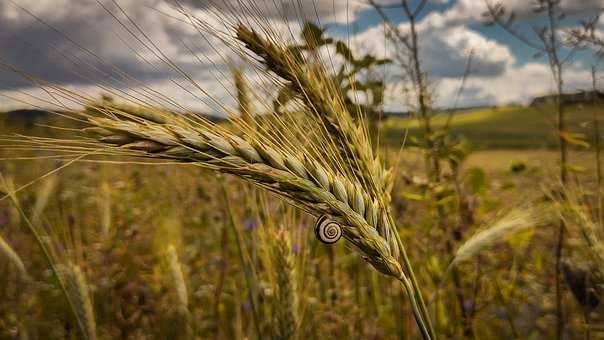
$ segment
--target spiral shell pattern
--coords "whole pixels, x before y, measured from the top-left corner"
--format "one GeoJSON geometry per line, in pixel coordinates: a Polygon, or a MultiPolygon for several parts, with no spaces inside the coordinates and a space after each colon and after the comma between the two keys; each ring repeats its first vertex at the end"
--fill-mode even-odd
{"type": "Polygon", "coordinates": [[[325,215],[320,216],[315,225],[315,234],[318,240],[326,244],[333,244],[337,242],[341,238],[342,234],[342,229],[340,225],[334,221],[330,219],[325,215]]]}

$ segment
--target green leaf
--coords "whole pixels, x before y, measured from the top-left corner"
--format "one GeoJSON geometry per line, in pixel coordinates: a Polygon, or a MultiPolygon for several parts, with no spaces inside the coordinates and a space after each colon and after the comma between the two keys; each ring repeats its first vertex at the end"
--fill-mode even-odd
{"type": "Polygon", "coordinates": [[[582,173],[586,171],[586,168],[575,164],[567,163],[565,167],[569,172],[580,173],[582,173]]]}
{"type": "Polygon", "coordinates": [[[310,22],[306,22],[302,31],[302,37],[306,44],[306,48],[310,50],[315,50],[324,45],[333,43],[333,39],[330,38],[324,39],[323,36],[325,29],[321,28],[313,23],[310,22]]]}
{"type": "Polygon", "coordinates": [[[451,194],[442,198],[437,201],[437,205],[441,205],[442,206],[446,205],[450,203],[455,199],[455,195],[451,194]]]}
{"type": "Polygon", "coordinates": [[[378,59],[375,63],[375,65],[383,65],[392,63],[392,60],[387,58],[383,58],[385,59],[378,59]]]}
{"type": "Polygon", "coordinates": [[[402,192],[402,196],[408,200],[417,201],[421,201],[425,199],[426,198],[422,195],[414,193],[406,192],[402,192]]]}
{"type": "Polygon", "coordinates": [[[587,142],[584,134],[578,133],[574,133],[566,131],[562,131],[561,133],[560,131],[560,137],[565,140],[568,144],[579,146],[586,148],[590,147],[589,143],[587,142]]]}
{"type": "Polygon", "coordinates": [[[352,63],[356,62],[355,61],[354,57],[351,51],[347,45],[343,42],[339,40],[336,44],[336,53],[340,54],[341,55],[348,61],[352,63]]]}
{"type": "Polygon", "coordinates": [[[479,167],[472,167],[468,172],[468,181],[470,185],[473,194],[479,194],[484,192],[486,185],[486,175],[483,169],[479,167]]]}

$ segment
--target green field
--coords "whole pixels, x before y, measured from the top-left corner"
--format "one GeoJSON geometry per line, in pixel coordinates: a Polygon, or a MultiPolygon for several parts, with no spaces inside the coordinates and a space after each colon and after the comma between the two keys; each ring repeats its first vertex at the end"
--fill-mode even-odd
{"type": "MultiPolygon", "coordinates": [[[[87,319],[86,330],[102,339],[325,339],[418,339],[411,306],[396,282],[372,269],[343,242],[330,246],[317,241],[313,227],[316,219],[230,176],[220,176],[187,164],[140,165],[141,159],[118,157],[107,162],[78,162],[42,179],[43,175],[69,164],[62,158],[47,158],[47,151],[15,148],[8,141],[0,151],[0,191],[5,178],[16,187],[32,185],[18,192],[17,201],[0,200],[0,242],[12,246],[11,258],[27,275],[14,271],[0,250],[0,292],[6,297],[0,305],[0,339],[14,338],[14,332],[44,334],[47,339],[81,339],[75,316],[87,319]],[[63,278],[69,285],[66,293],[49,279],[49,270],[32,230],[44,236],[62,267],[74,273],[83,273],[76,287],[73,273],[63,278]],[[71,312],[70,297],[84,301],[71,312]],[[277,338],[284,328],[297,335],[277,338]],[[30,230],[25,218],[34,221],[30,230]]],[[[500,236],[496,243],[482,247],[458,267],[459,283],[448,278],[451,259],[472,236],[498,226],[507,214],[520,211],[527,225],[558,216],[556,211],[546,216],[531,215],[533,205],[542,204],[548,188],[558,188],[559,158],[551,115],[529,108],[502,108],[491,110],[475,110],[453,116],[452,132],[467,137],[476,148],[454,174],[451,164],[441,159],[442,182],[431,184],[426,167],[426,150],[414,147],[397,148],[405,133],[422,134],[414,119],[390,118],[383,122],[383,160],[394,169],[394,184],[391,194],[395,222],[416,270],[422,293],[430,301],[437,330],[447,339],[462,339],[463,312],[467,300],[480,305],[470,323],[476,339],[523,339],[552,338],[553,271],[556,224],[546,222],[517,234],[500,236]],[[521,310],[530,305],[539,309],[521,310]]],[[[72,140],[79,127],[59,116],[33,112],[0,113],[0,135],[22,134],[72,140]]],[[[577,147],[569,152],[570,182],[595,188],[595,151],[577,147]]],[[[583,313],[568,287],[563,293],[570,340],[582,335],[583,313]]],[[[592,109],[576,107],[568,112],[573,132],[590,134],[592,109]]],[[[567,253],[587,252],[580,224],[568,224],[567,253]]],[[[445,116],[434,118],[434,127],[443,127],[445,116]]],[[[596,202],[586,189],[588,202],[596,202]]],[[[601,319],[600,313],[593,313],[595,321],[601,319]]]]}
{"type": "MultiPolygon", "coordinates": [[[[451,120],[451,132],[457,136],[462,136],[471,142],[475,149],[533,149],[552,148],[557,146],[557,139],[553,132],[557,123],[556,117],[551,108],[500,107],[500,108],[474,110],[466,112],[456,113],[451,120]]],[[[386,143],[393,145],[400,144],[407,130],[411,136],[422,134],[422,130],[415,118],[406,118],[390,117],[382,123],[382,133],[386,143]]],[[[593,106],[574,106],[567,109],[566,120],[569,131],[583,135],[589,140],[593,135],[592,128],[593,106]]],[[[443,127],[447,120],[446,114],[436,114],[433,119],[433,127],[437,129],[443,127]]],[[[598,116],[604,115],[604,109],[597,107],[598,116]]]]}

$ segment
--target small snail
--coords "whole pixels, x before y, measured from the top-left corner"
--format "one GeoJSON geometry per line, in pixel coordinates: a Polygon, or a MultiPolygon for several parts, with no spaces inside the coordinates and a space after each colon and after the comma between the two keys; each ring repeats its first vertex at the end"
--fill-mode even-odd
{"type": "Polygon", "coordinates": [[[337,242],[341,238],[342,234],[342,229],[340,225],[336,222],[330,219],[325,215],[320,216],[315,224],[315,232],[317,239],[323,243],[328,244],[333,244],[337,242]]]}

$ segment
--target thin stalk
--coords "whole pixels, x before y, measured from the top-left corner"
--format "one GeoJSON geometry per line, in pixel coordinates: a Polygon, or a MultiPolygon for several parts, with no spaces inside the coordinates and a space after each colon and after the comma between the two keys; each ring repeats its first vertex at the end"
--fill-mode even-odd
{"type": "Polygon", "coordinates": [[[501,291],[501,287],[500,286],[499,281],[496,277],[494,281],[496,290],[496,294],[501,304],[505,310],[506,314],[506,321],[507,321],[511,331],[514,339],[519,339],[519,334],[512,315],[514,315],[514,311],[510,303],[506,300],[501,291]]]}
{"type": "MultiPolygon", "coordinates": [[[[559,4],[554,0],[548,0],[546,4],[549,27],[549,47],[546,43],[546,49],[549,59],[550,65],[556,84],[556,105],[558,124],[558,129],[560,157],[561,161],[560,168],[560,175],[562,186],[566,185],[568,178],[568,168],[567,164],[568,154],[568,148],[565,134],[566,128],[564,107],[562,102],[563,84],[563,66],[558,54],[557,28],[557,14],[554,8],[559,4]]],[[[555,251],[556,257],[555,277],[556,283],[556,337],[558,340],[562,339],[564,331],[564,316],[562,300],[563,289],[561,280],[562,266],[562,254],[564,245],[565,229],[564,221],[560,220],[559,224],[558,237],[555,251]]]]}
{"type": "MultiPolygon", "coordinates": [[[[414,295],[414,288],[412,284],[406,277],[399,278],[399,280],[410,298],[411,306],[413,310],[415,315],[421,315],[422,313],[416,299],[414,295]]],[[[424,339],[436,339],[432,335],[430,330],[424,322],[420,322],[422,320],[416,317],[417,324],[424,339]]]]}
{"type": "Polygon", "coordinates": [[[337,290],[335,276],[335,252],[334,247],[327,246],[328,258],[328,282],[329,300],[332,307],[335,306],[337,299],[337,290]]]}
{"type": "MultiPolygon", "coordinates": [[[[452,169],[454,185],[458,200],[458,220],[456,228],[452,228],[451,232],[453,241],[457,242],[461,241],[462,230],[471,225],[474,220],[473,211],[468,207],[465,194],[460,179],[459,163],[451,162],[451,169],[452,169]]],[[[460,289],[462,285],[458,271],[455,266],[452,270],[452,276],[454,284],[457,290],[456,294],[464,322],[464,336],[468,338],[474,338],[473,323],[475,308],[469,314],[466,310],[464,297],[460,289]]],[[[447,245],[448,251],[451,256],[455,252],[451,239],[447,239],[447,245]]],[[[480,271],[477,269],[477,283],[479,279],[480,271]]],[[[474,291],[474,297],[476,297],[476,291],[474,291]]]]}
{"type": "MultiPolygon", "coordinates": [[[[562,16],[559,10],[560,0],[546,0],[540,1],[538,11],[544,11],[548,25],[541,28],[533,28],[539,38],[540,42],[535,42],[521,34],[512,27],[513,13],[509,16],[507,20],[503,20],[502,6],[492,6],[489,0],[485,0],[490,16],[496,24],[523,43],[541,53],[545,53],[548,59],[551,73],[556,84],[556,98],[555,108],[557,116],[557,131],[559,143],[560,161],[560,177],[562,185],[562,193],[568,180],[568,147],[566,139],[565,111],[561,99],[563,88],[563,65],[572,58],[577,49],[572,48],[565,56],[561,56],[562,47],[558,39],[558,22],[562,16]]],[[[564,246],[565,228],[564,223],[561,219],[558,230],[555,253],[555,280],[556,320],[556,339],[562,339],[564,331],[563,307],[562,303],[561,264],[561,258],[564,246]]]]}
{"type": "Polygon", "coordinates": [[[591,323],[590,312],[587,308],[583,308],[584,318],[585,325],[584,326],[584,338],[585,340],[589,340],[591,339],[591,335],[590,324],[591,323]]]}
{"type": "Polygon", "coordinates": [[[225,203],[228,215],[229,215],[228,223],[232,230],[235,236],[239,258],[244,272],[244,276],[248,290],[253,321],[255,329],[259,338],[262,336],[260,324],[260,320],[257,309],[258,307],[256,291],[254,284],[254,274],[252,271],[252,266],[246,260],[243,248],[243,244],[239,230],[234,219],[234,213],[232,209],[226,188],[224,182],[221,181],[221,189],[225,203]]]}
{"type": "Polygon", "coordinates": [[[418,307],[413,309],[416,321],[421,328],[423,327],[427,328],[429,336],[424,339],[437,339],[437,337],[432,324],[431,319],[422,294],[421,289],[418,283],[405,248],[398,233],[396,233],[396,240],[401,250],[401,256],[406,273],[409,278],[411,287],[411,291],[406,290],[412,305],[412,308],[415,304],[418,307]]]}
{"type": "Polygon", "coordinates": [[[594,146],[596,154],[596,164],[597,186],[598,216],[598,220],[601,228],[604,228],[604,217],[602,205],[602,184],[601,153],[599,122],[597,111],[598,106],[599,102],[599,96],[597,88],[596,71],[595,65],[593,66],[591,71],[592,81],[593,105],[592,109],[592,113],[594,140],[594,146]]]}
{"type": "MultiPolygon", "coordinates": [[[[424,81],[419,54],[419,49],[418,36],[416,28],[416,19],[418,15],[424,7],[426,0],[421,0],[416,9],[412,11],[409,6],[407,0],[402,0],[403,9],[409,21],[411,29],[411,43],[402,35],[400,31],[390,20],[382,9],[390,6],[380,5],[373,0],[369,0],[369,4],[375,9],[389,29],[393,34],[395,42],[404,46],[409,52],[409,57],[412,65],[407,65],[406,55],[400,59],[404,69],[409,72],[417,91],[420,115],[424,118],[424,127],[431,135],[431,129],[428,113],[428,106],[426,102],[424,81]]],[[[406,287],[406,291],[411,303],[416,321],[425,339],[436,339],[436,335],[431,321],[429,313],[423,298],[421,290],[414,273],[404,245],[400,239],[400,235],[396,231],[395,235],[397,243],[401,252],[400,256],[407,279],[410,288],[406,287]]],[[[436,154],[435,149],[430,139],[428,149],[429,147],[432,155],[436,154]]],[[[441,172],[437,157],[435,162],[431,166],[441,172]]],[[[429,160],[427,161],[426,168],[430,168],[429,160]]],[[[396,225],[392,219],[389,224],[396,225]]]]}
{"type": "Polygon", "coordinates": [[[563,335],[564,329],[564,325],[562,305],[562,284],[561,279],[562,253],[564,241],[564,236],[565,226],[563,221],[559,221],[558,237],[555,254],[556,256],[556,271],[555,276],[556,286],[555,284],[556,292],[556,338],[561,340],[563,335]]]}
{"type": "Polygon", "coordinates": [[[222,325],[224,325],[220,309],[221,301],[228,265],[228,247],[229,243],[228,230],[224,227],[221,232],[221,245],[220,266],[220,270],[219,274],[218,279],[214,293],[215,300],[214,301],[214,309],[215,317],[217,321],[218,329],[217,335],[221,338],[227,333],[227,330],[224,330],[222,325]]]}

